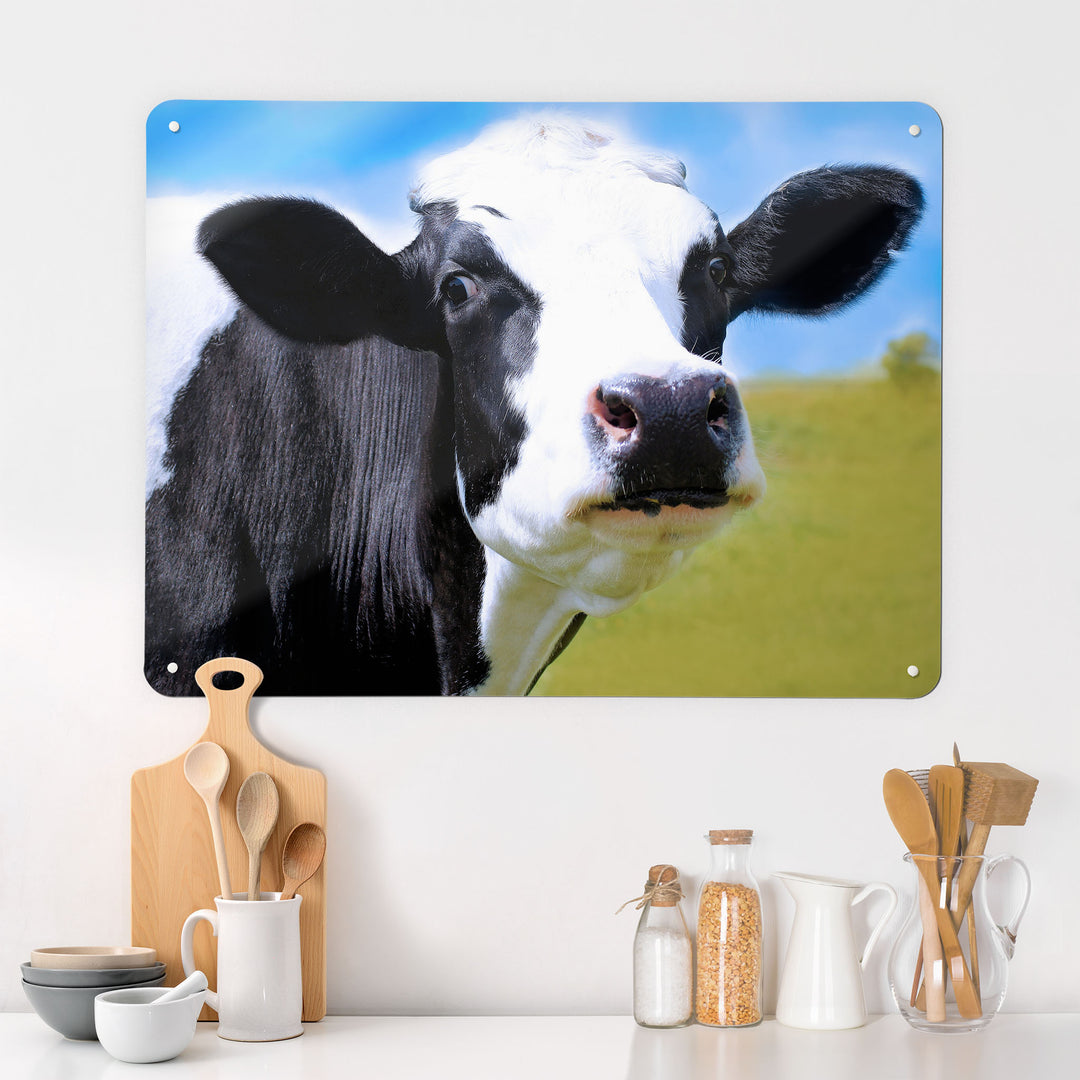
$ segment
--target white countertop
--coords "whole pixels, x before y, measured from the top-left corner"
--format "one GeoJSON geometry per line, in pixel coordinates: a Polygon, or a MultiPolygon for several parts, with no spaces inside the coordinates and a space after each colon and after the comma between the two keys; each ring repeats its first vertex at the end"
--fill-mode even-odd
{"type": "Polygon", "coordinates": [[[132,1065],[114,1061],[97,1042],[68,1042],[29,1013],[0,1014],[0,1058],[4,1080],[128,1080],[149,1069],[175,1080],[227,1080],[267,1076],[317,1080],[355,1077],[370,1080],[756,1080],[1015,1080],[1053,1080],[1076,1077],[1080,1045],[1080,1014],[1003,1014],[978,1034],[941,1036],[911,1030],[898,1015],[875,1017],[863,1028],[844,1032],[809,1032],[789,1029],[770,1019],[756,1028],[724,1031],[698,1026],[666,1031],[639,1028],[630,1017],[328,1017],[288,1042],[253,1044],[227,1042],[216,1037],[216,1023],[201,1023],[192,1044],[180,1057],[162,1065],[132,1065]]]}

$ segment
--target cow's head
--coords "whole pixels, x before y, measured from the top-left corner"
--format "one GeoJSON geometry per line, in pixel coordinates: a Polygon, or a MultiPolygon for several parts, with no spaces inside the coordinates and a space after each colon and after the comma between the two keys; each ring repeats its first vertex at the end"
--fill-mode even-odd
{"type": "Polygon", "coordinates": [[[203,223],[199,246],[246,305],[281,333],[308,342],[346,342],[373,335],[443,355],[453,373],[457,468],[462,502],[476,535],[489,549],[580,596],[579,610],[602,614],[655,584],[695,545],[760,496],[765,486],[735,381],[720,363],[727,325],[746,310],[814,315],[829,313],[859,296],[879,278],[919,217],[923,199],[916,181],[893,169],[864,166],[824,168],[795,175],[766,198],[749,218],[726,234],[712,211],[687,191],[681,164],[575,122],[547,118],[495,127],[467,148],[438,159],[424,172],[412,198],[421,223],[416,240],[394,256],[383,253],[338,212],[304,199],[254,199],[223,208],[203,223]]]}

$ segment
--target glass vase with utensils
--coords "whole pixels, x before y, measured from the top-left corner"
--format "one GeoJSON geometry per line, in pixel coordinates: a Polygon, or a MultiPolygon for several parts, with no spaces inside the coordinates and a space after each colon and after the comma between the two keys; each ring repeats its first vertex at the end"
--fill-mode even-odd
{"type": "Polygon", "coordinates": [[[885,775],[883,792],[888,812],[906,847],[914,889],[907,917],[893,948],[889,964],[890,984],[901,1015],[916,1028],[938,1032],[966,1032],[986,1027],[1003,1001],[1016,930],[1030,895],[1030,881],[1025,864],[1009,855],[985,861],[983,853],[991,826],[1025,823],[1038,781],[1009,766],[996,763],[962,762],[954,745],[954,766],[937,765],[911,774],[894,768],[885,775]],[[1001,924],[992,917],[986,898],[986,881],[1003,865],[1014,866],[1023,877],[1023,898],[1011,920],[1001,924]]]}

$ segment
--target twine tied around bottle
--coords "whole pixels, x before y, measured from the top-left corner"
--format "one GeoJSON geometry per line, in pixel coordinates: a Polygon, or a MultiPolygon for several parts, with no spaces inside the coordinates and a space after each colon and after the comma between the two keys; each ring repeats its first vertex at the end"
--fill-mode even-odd
{"type": "Polygon", "coordinates": [[[670,864],[657,864],[650,868],[648,878],[642,895],[627,901],[617,909],[616,914],[620,913],[629,904],[636,904],[635,910],[639,910],[647,904],[658,906],[675,906],[684,896],[679,879],[677,868],[670,864]]]}

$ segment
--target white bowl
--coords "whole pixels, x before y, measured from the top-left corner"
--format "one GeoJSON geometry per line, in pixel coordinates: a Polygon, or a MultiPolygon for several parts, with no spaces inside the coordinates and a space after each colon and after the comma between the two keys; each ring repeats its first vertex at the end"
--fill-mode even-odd
{"type": "Polygon", "coordinates": [[[177,1056],[188,1046],[194,1036],[198,1016],[205,999],[206,991],[197,992],[179,1000],[158,1005],[153,1003],[170,988],[122,988],[99,994],[95,1000],[95,1023],[98,1040],[108,1053],[121,1061],[139,1063],[164,1061],[177,1056]]]}

